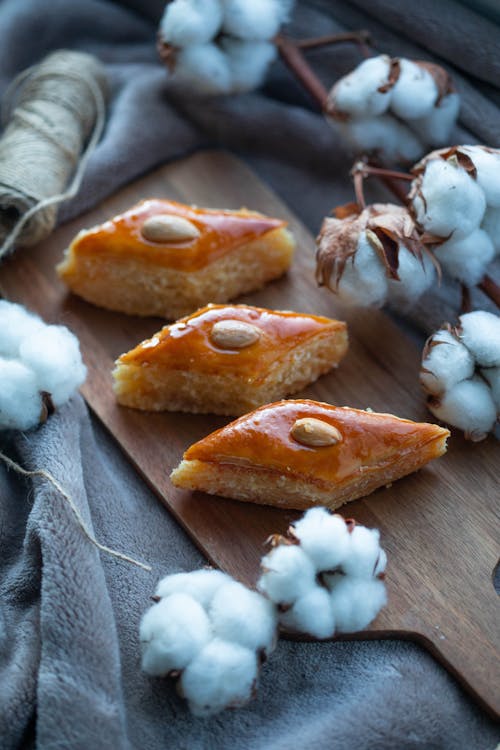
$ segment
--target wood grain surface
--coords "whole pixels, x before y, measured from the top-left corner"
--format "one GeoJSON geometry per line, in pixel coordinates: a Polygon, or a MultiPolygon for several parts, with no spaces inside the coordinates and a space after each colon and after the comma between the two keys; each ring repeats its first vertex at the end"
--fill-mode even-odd
{"type": "MultiPolygon", "coordinates": [[[[224,152],[205,152],[162,168],[123,189],[90,213],[58,229],[49,240],[32,249],[19,251],[1,266],[0,277],[1,291],[7,298],[27,304],[47,320],[67,324],[78,334],[89,373],[82,391],[89,405],[112,433],[133,464],[210,560],[243,582],[255,584],[266,538],[273,532],[284,532],[295,513],[175,490],[168,479],[188,445],[230,420],[219,417],[176,414],[148,414],[117,406],[110,386],[114,358],[155,332],[165,323],[157,319],[141,319],[100,310],[68,293],[57,278],[53,267],[76,232],[117,214],[145,197],[166,197],[209,207],[239,208],[241,204],[288,220],[299,245],[290,275],[258,292],[237,300],[263,306],[321,314],[348,320],[351,343],[349,353],[337,371],[325,376],[299,395],[333,403],[388,412],[407,418],[430,422],[417,381],[420,353],[384,313],[379,311],[345,312],[328,292],[317,288],[314,279],[314,244],[312,236],[288,210],[243,164],[224,152]]],[[[379,527],[389,560],[387,576],[389,603],[369,629],[356,638],[408,638],[419,642],[438,658],[492,714],[500,715],[500,599],[493,588],[492,575],[498,560],[499,446],[494,438],[472,445],[453,433],[447,455],[417,473],[342,509],[365,525],[379,527]]]]}

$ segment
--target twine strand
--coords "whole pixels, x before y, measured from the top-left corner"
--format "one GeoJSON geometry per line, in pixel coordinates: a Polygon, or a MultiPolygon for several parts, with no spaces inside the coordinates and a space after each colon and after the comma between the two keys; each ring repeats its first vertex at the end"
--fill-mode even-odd
{"type": "Polygon", "coordinates": [[[98,549],[103,552],[123,561],[134,565],[148,572],[152,570],[151,566],[143,563],[127,555],[100,543],[95,537],[88,527],[73,499],[62,486],[54,476],[44,469],[39,469],[31,471],[24,468],[0,451],[0,458],[5,464],[9,468],[24,476],[31,477],[41,477],[48,481],[59,493],[68,504],[73,513],[84,536],[98,549]]]}

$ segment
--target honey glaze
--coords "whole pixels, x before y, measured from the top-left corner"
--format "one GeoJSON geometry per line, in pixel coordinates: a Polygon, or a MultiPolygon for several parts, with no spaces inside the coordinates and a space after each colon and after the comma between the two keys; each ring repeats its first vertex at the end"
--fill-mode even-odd
{"type": "Polygon", "coordinates": [[[157,199],[149,199],[141,202],[124,213],[100,225],[79,234],[73,242],[72,250],[79,255],[97,256],[102,252],[107,256],[126,257],[182,271],[196,271],[241,245],[261,237],[269,232],[286,226],[286,222],[242,209],[237,212],[202,209],[172,201],[157,199]],[[146,240],[141,231],[145,221],[157,215],[169,215],[181,217],[191,223],[199,231],[199,236],[181,240],[162,242],[146,240]]]}
{"type": "MultiPolygon", "coordinates": [[[[380,414],[307,400],[285,400],[261,407],[211,434],[188,449],[183,459],[278,470],[281,474],[338,483],[364,471],[374,471],[400,459],[403,455],[449,435],[449,431],[433,424],[417,423],[388,414],[380,414]],[[293,427],[297,420],[307,418],[320,420],[335,428],[343,439],[335,444],[318,447],[304,445],[293,438],[293,427]]],[[[436,446],[436,458],[443,450],[436,446]]]]}
{"type": "Polygon", "coordinates": [[[121,356],[119,364],[132,364],[146,367],[151,364],[164,365],[170,369],[187,370],[193,368],[198,372],[215,373],[238,372],[239,376],[250,382],[256,382],[265,377],[271,365],[297,346],[322,333],[336,331],[344,337],[347,349],[346,325],[342,322],[323,317],[292,312],[275,311],[244,305],[208,305],[192,315],[164,328],[152,338],[140,344],[133,350],[121,356]],[[252,343],[241,348],[228,348],[214,343],[213,330],[215,325],[222,321],[240,321],[258,329],[260,333],[252,343]]]}

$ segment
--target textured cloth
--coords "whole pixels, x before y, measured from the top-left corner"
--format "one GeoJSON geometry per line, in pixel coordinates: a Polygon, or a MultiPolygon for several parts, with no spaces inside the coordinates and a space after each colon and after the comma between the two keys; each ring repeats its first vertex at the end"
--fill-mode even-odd
{"type": "MultiPolygon", "coordinates": [[[[39,429],[28,434],[0,434],[0,449],[31,471],[43,467],[64,485],[101,542],[152,564],[151,574],[99,553],[84,539],[66,502],[45,479],[24,479],[0,466],[0,748],[100,748],[180,749],[316,750],[411,750],[493,750],[500,737],[494,725],[430,656],[413,644],[393,641],[325,644],[281,642],[262,674],[258,696],[249,706],[205,720],[192,718],[169,680],[150,679],[141,673],[137,625],[158,579],[166,573],[197,568],[205,561],[130,466],[112,440],[77,397],[39,429]]],[[[314,231],[333,204],[353,199],[347,176],[352,158],[280,63],[275,64],[262,91],[239,97],[197,101],[174,90],[156,56],[154,38],[163,3],[133,0],[116,3],[94,0],[5,0],[0,6],[0,86],[53,49],[64,47],[94,52],[105,64],[111,83],[112,95],[107,130],[92,159],[79,196],[61,212],[62,219],[79,214],[119,187],[152,167],[205,146],[219,145],[241,154],[314,231]]],[[[370,28],[382,50],[424,58],[434,53],[449,63],[464,98],[459,137],[499,145],[499,27],[452,0],[399,3],[380,0],[302,2],[294,16],[292,31],[299,37],[352,28],[370,28]]],[[[309,55],[326,84],[348,70],[358,59],[354,48],[344,45],[309,55]]],[[[425,329],[444,311],[455,290],[445,288],[438,307],[415,310],[414,321],[425,329]]]]}

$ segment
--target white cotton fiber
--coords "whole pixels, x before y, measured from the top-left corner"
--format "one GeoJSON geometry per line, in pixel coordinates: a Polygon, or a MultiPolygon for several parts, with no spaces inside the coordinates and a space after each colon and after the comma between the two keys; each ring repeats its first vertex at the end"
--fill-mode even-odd
{"type": "Polygon", "coordinates": [[[244,41],[224,36],[221,41],[221,46],[227,57],[231,78],[231,91],[235,93],[253,90],[259,87],[264,81],[269,66],[277,56],[277,49],[273,43],[265,41],[244,41]]]}
{"type": "Polygon", "coordinates": [[[484,368],[480,371],[482,376],[488,383],[497,411],[497,415],[500,415],[500,367],[493,367],[491,368],[484,368]]]}
{"type": "Polygon", "coordinates": [[[484,192],[487,205],[491,207],[500,208],[500,151],[486,148],[479,145],[471,146],[460,146],[460,151],[463,151],[470,156],[477,171],[476,181],[484,192]]]}
{"type": "Polygon", "coordinates": [[[420,381],[424,389],[430,394],[439,395],[461,381],[469,378],[473,375],[475,367],[474,358],[466,347],[453,335],[445,329],[441,329],[431,337],[428,348],[428,355],[422,362],[422,369],[420,375],[420,381]]]}
{"type": "Polygon", "coordinates": [[[439,419],[464,431],[466,437],[474,441],[483,440],[492,429],[495,423],[497,410],[489,386],[479,377],[475,375],[472,379],[462,381],[440,396],[437,403],[431,400],[428,404],[429,410],[439,419]]]}
{"type": "Polygon", "coordinates": [[[379,557],[380,549],[379,539],[380,535],[378,529],[369,529],[363,526],[356,525],[350,534],[350,544],[349,553],[342,564],[342,570],[346,576],[357,578],[373,578],[376,565],[379,557]]]}
{"type": "Polygon", "coordinates": [[[195,716],[209,716],[227,707],[241,705],[250,699],[257,676],[257,659],[254,652],[237,644],[213,638],[181,674],[180,683],[182,693],[189,703],[190,709],[195,716]]]}
{"type": "Polygon", "coordinates": [[[347,260],[342,276],[339,282],[337,292],[341,300],[351,305],[380,307],[386,302],[387,288],[387,281],[385,269],[376,252],[368,241],[365,232],[361,232],[355,254],[347,260]]]}
{"type": "Polygon", "coordinates": [[[27,430],[39,424],[42,411],[42,398],[37,386],[36,377],[32,370],[19,361],[0,358],[0,429],[12,429],[27,430]]]}
{"type": "Polygon", "coordinates": [[[414,131],[424,143],[435,146],[444,146],[449,142],[450,136],[455,125],[460,107],[460,98],[458,94],[454,92],[447,95],[426,115],[420,118],[410,121],[411,126],[414,131]]]}
{"type": "Polygon", "coordinates": [[[292,3],[288,0],[249,0],[222,0],[224,12],[223,25],[223,31],[227,34],[240,39],[259,40],[269,40],[277,34],[282,24],[287,21],[292,3]]]}
{"type": "Polygon", "coordinates": [[[488,207],[484,215],[481,227],[489,236],[492,241],[497,255],[500,254],[500,209],[488,207]]]}
{"type": "Polygon", "coordinates": [[[409,60],[401,58],[399,62],[400,66],[400,75],[391,91],[391,110],[402,119],[409,120],[425,116],[430,113],[438,97],[438,90],[433,77],[426,69],[409,60]]]}
{"type": "Polygon", "coordinates": [[[358,631],[368,626],[387,602],[385,587],[382,581],[375,580],[352,579],[346,576],[339,576],[331,594],[331,598],[337,631],[341,633],[358,631]]]}
{"type": "Polygon", "coordinates": [[[15,358],[19,357],[19,349],[21,341],[28,335],[33,334],[42,329],[45,325],[39,317],[31,313],[21,305],[9,302],[5,300],[0,300],[0,356],[10,358],[15,358]]]}
{"type": "Polygon", "coordinates": [[[378,116],[387,110],[390,102],[391,92],[380,92],[379,88],[389,80],[390,58],[386,55],[381,55],[364,60],[357,68],[337,82],[331,94],[331,100],[336,110],[356,118],[378,116]]]}
{"type": "Polygon", "coordinates": [[[160,23],[160,33],[163,40],[173,46],[184,47],[189,45],[206,43],[216,36],[222,24],[223,12],[221,0],[175,0],[167,5],[160,23]]]}
{"type": "Polygon", "coordinates": [[[229,93],[231,89],[231,74],[227,57],[217,45],[210,43],[187,46],[179,51],[176,58],[175,76],[177,80],[188,89],[201,94],[208,94],[212,95],[229,93]]]}
{"type": "Polygon", "coordinates": [[[435,282],[436,274],[433,262],[427,253],[423,253],[421,258],[417,257],[400,243],[398,257],[399,262],[398,269],[399,280],[389,278],[387,282],[388,286],[387,295],[388,302],[400,309],[410,306],[435,282]]]}
{"type": "Polygon", "coordinates": [[[460,339],[473,355],[478,365],[482,367],[495,367],[500,366],[500,316],[481,310],[461,315],[459,319],[461,329],[459,332],[460,339]]]}
{"type": "Polygon", "coordinates": [[[300,633],[306,633],[313,637],[322,639],[332,637],[335,631],[335,620],[330,593],[325,587],[315,586],[296,601],[292,607],[280,615],[280,624],[288,630],[300,633]]]}
{"type": "Polygon", "coordinates": [[[236,581],[230,581],[219,588],[214,597],[209,608],[208,613],[213,631],[215,636],[223,640],[233,642],[255,651],[264,651],[267,656],[274,649],[277,620],[276,611],[274,604],[256,592],[252,591],[236,581]]]}
{"type": "Polygon", "coordinates": [[[330,570],[341,564],[348,552],[350,543],[350,536],[344,520],[340,515],[330,513],[327,509],[318,507],[308,510],[300,520],[293,524],[293,534],[300,542],[301,547],[312,561],[317,571],[323,571],[330,570]]]}
{"type": "Polygon", "coordinates": [[[142,669],[147,673],[154,676],[162,676],[173,670],[184,669],[198,653],[210,640],[212,634],[210,624],[205,611],[200,604],[185,593],[175,593],[154,605],[144,614],[140,626],[140,638],[142,653],[142,669]]]}
{"type": "Polygon", "coordinates": [[[274,602],[287,604],[292,603],[309,590],[315,584],[315,568],[307,554],[298,545],[279,545],[261,559],[261,567],[263,572],[257,584],[258,588],[274,602]]]}
{"type": "Polygon", "coordinates": [[[227,575],[221,571],[213,569],[201,569],[196,571],[173,574],[165,577],[159,581],[155,593],[156,597],[164,598],[178,592],[182,592],[190,596],[207,609],[214,596],[221,586],[230,582],[232,579],[227,575]]]}
{"type": "Polygon", "coordinates": [[[346,123],[339,123],[340,129],[348,139],[350,139],[359,150],[379,153],[385,160],[391,163],[399,162],[412,163],[422,154],[422,145],[415,134],[403,123],[398,121],[391,114],[387,113],[376,117],[356,119],[346,123]]]}
{"type": "Polygon", "coordinates": [[[49,325],[22,339],[19,350],[21,360],[32,369],[36,376],[38,389],[50,393],[54,406],[62,406],[83,382],[86,376],[86,368],[81,359],[78,339],[64,326],[49,325]]]}
{"type": "Polygon", "coordinates": [[[434,247],[435,255],[447,275],[469,286],[474,286],[481,281],[495,255],[495,250],[490,237],[483,229],[477,228],[465,237],[452,237],[441,245],[434,247]]]}
{"type": "Polygon", "coordinates": [[[464,169],[440,158],[429,161],[426,165],[419,191],[413,198],[413,206],[418,224],[426,231],[439,237],[447,238],[453,234],[454,239],[465,237],[479,227],[484,215],[486,204],[483,191],[475,181],[464,169]]]}

